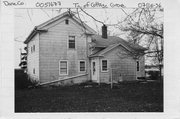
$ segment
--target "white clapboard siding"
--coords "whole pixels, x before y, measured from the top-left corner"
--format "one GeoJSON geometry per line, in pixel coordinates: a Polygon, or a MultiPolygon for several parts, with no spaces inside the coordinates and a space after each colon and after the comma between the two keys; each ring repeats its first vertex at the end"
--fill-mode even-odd
{"type": "Polygon", "coordinates": [[[29,42],[27,46],[28,50],[27,61],[27,71],[28,75],[31,80],[34,80],[39,82],[39,34],[37,34],[32,38],[31,42],[29,42]],[[31,47],[32,49],[33,45],[35,45],[35,51],[31,52],[31,47]],[[35,73],[33,73],[33,71],[35,68],[35,73]]]}
{"type": "Polygon", "coordinates": [[[142,58],[141,56],[139,60],[140,68],[140,69],[137,73],[137,77],[145,77],[145,57],[143,55],[142,58]]]}
{"type": "MultiPolygon", "coordinates": [[[[82,34],[84,33],[79,25],[70,18],[69,19],[69,23],[67,26],[65,23],[65,19],[67,19],[68,18],[64,18],[64,20],[63,20],[55,22],[48,27],[48,32],[42,33],[40,35],[40,78],[42,83],[45,82],[56,80],[60,78],[78,75],[82,73],[78,72],[78,64],[79,60],[84,60],[89,61],[87,60],[86,47],[86,37],[82,34]],[[59,74],[59,60],[67,60],[68,62],[68,75],[63,76],[59,74]],[[69,35],[71,35],[75,36],[75,42],[76,46],[75,50],[73,49],[69,49],[68,46],[68,39],[69,35]]],[[[85,73],[87,72],[82,72],[85,73]]]]}
{"type": "MultiPolygon", "coordinates": [[[[125,49],[120,46],[118,46],[118,47],[104,54],[104,57],[99,59],[101,60],[100,61],[103,59],[109,60],[108,61],[108,68],[109,68],[108,72],[103,72],[100,70],[100,80],[102,82],[110,82],[110,70],[114,68],[116,72],[117,70],[119,74],[121,74],[124,81],[136,80],[136,76],[140,76],[139,77],[143,76],[144,72],[144,69],[142,67],[144,66],[144,62],[142,61],[140,61],[140,70],[138,74],[139,75],[136,75],[137,71],[136,70],[136,60],[134,60],[134,59],[130,57],[126,57],[126,59],[124,55],[122,57],[119,55],[123,55],[122,54],[118,52],[127,52],[125,49]]],[[[100,69],[101,69],[102,64],[100,63],[100,69]]],[[[144,60],[144,58],[141,59],[144,60]]]]}

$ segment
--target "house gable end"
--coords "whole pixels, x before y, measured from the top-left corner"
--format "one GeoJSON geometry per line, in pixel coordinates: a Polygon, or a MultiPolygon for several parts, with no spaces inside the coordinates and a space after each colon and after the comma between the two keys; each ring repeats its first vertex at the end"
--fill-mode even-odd
{"type": "Polygon", "coordinates": [[[128,52],[132,53],[130,49],[129,48],[125,46],[120,43],[116,44],[114,44],[109,46],[102,50],[90,56],[90,57],[99,56],[103,56],[107,53],[113,50],[117,47],[120,46],[127,52],[128,52]]]}
{"type": "Polygon", "coordinates": [[[86,32],[84,33],[89,34],[95,34],[96,32],[86,24],[84,23],[83,22],[83,26],[80,20],[72,14],[73,15],[69,15],[69,14],[68,12],[64,12],[64,13],[49,20],[48,21],[41,24],[35,27],[32,32],[31,32],[27,38],[24,42],[26,45],[33,37],[33,36],[37,34],[37,32],[47,31],[47,27],[48,28],[52,27],[52,24],[56,23],[60,23],[57,21],[61,20],[60,21],[66,20],[66,18],[70,18],[74,20],[79,26],[83,28],[84,27],[86,28],[86,32]]]}
{"type": "MultiPolygon", "coordinates": [[[[82,31],[82,33],[85,31],[83,27],[75,20],[72,18],[68,16],[66,16],[56,21],[51,23],[52,24],[48,24],[48,25],[43,27],[43,29],[47,29],[48,30],[52,29],[57,26],[59,25],[60,27],[62,25],[66,27],[67,25],[67,27],[71,26],[71,28],[73,24],[73,28],[74,27],[82,31]],[[69,22],[68,26],[67,24],[66,26],[65,22],[68,18],[69,22]]],[[[87,33],[87,30],[86,31],[87,33]]]]}
{"type": "Polygon", "coordinates": [[[60,22],[67,20],[65,19],[70,19],[74,20],[77,24],[83,28],[85,27],[87,33],[88,32],[94,34],[96,33],[93,29],[88,26],[87,24],[83,23],[83,26],[81,22],[74,14],[70,15],[68,14],[70,13],[66,12],[62,14],[53,18],[48,21],[44,23],[39,25],[38,27],[37,25],[37,29],[44,29],[48,28],[52,26],[52,24],[58,24],[60,20],[60,22]]]}
{"type": "Polygon", "coordinates": [[[118,44],[114,45],[114,47],[108,49],[100,54],[100,55],[104,56],[108,53],[114,50],[119,48],[120,46],[121,48],[121,50],[126,53],[130,52],[131,54],[131,51],[127,48],[125,47],[121,44],[118,44]]]}

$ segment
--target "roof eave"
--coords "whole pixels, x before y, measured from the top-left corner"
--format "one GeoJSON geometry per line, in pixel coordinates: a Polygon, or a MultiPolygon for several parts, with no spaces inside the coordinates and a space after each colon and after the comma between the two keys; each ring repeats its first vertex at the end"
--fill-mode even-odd
{"type": "Polygon", "coordinates": [[[86,32],[83,34],[88,35],[90,36],[95,34],[96,33],[86,32]]]}
{"type": "Polygon", "coordinates": [[[28,37],[26,39],[24,42],[26,44],[30,42],[30,41],[37,33],[42,32],[47,32],[49,30],[45,29],[37,29],[37,27],[35,27],[28,37]]]}
{"type": "Polygon", "coordinates": [[[88,56],[89,58],[98,57],[103,57],[103,55],[91,55],[93,56],[88,56]]]}
{"type": "Polygon", "coordinates": [[[36,32],[36,27],[35,27],[30,34],[26,39],[24,42],[26,44],[31,40],[34,35],[36,35],[37,31],[36,32]]]}

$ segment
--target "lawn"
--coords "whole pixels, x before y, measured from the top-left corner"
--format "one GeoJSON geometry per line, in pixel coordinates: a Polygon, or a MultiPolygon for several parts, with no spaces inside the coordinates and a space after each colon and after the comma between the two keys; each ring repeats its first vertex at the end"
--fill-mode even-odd
{"type": "Polygon", "coordinates": [[[154,82],[150,82],[146,83],[124,83],[116,85],[112,90],[109,85],[105,84],[97,85],[99,84],[92,84],[87,83],[85,84],[77,85],[62,87],[40,88],[29,89],[19,90],[15,90],[15,112],[163,112],[163,87],[162,83],[154,82]]]}

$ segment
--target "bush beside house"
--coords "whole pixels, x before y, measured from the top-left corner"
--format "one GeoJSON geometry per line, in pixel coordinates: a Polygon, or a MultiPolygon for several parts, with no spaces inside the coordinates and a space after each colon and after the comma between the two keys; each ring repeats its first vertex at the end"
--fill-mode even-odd
{"type": "Polygon", "coordinates": [[[29,87],[30,86],[35,85],[35,83],[30,80],[29,80],[27,75],[24,71],[23,69],[15,69],[15,89],[24,89],[29,87]]]}

